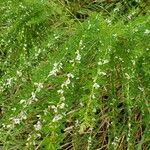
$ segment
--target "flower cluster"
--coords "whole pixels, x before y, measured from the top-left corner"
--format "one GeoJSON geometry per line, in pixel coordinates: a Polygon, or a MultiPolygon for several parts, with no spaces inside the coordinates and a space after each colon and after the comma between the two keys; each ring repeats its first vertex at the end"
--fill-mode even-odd
{"type": "Polygon", "coordinates": [[[52,71],[50,71],[48,77],[49,75],[49,77],[54,75],[55,77],[57,74],[60,70],[61,68],[62,70],[62,63],[54,63],[52,71]]]}

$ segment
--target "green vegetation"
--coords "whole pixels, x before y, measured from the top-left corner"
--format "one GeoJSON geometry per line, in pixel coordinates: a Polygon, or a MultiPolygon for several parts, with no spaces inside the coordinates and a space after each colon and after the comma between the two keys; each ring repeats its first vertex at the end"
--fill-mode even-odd
{"type": "Polygon", "coordinates": [[[110,1],[70,0],[54,0],[50,1],[46,0],[2,0],[0,3],[1,7],[0,36],[0,119],[0,149],[5,150],[150,150],[150,44],[150,14],[148,1],[132,0],[130,2],[124,1],[110,1]]]}

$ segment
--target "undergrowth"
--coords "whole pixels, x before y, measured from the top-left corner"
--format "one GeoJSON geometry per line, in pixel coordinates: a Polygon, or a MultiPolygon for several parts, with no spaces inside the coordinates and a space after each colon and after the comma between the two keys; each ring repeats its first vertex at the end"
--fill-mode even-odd
{"type": "MultiPolygon", "coordinates": [[[[24,149],[31,150],[112,150],[122,150],[126,149],[131,150],[146,150],[150,149],[150,68],[150,12],[147,11],[145,15],[140,15],[130,18],[135,8],[130,11],[123,19],[119,18],[116,14],[108,15],[96,11],[89,13],[87,17],[84,21],[77,18],[71,9],[70,3],[65,4],[65,1],[27,1],[29,0],[15,1],[1,1],[2,9],[1,33],[0,58],[0,149],[9,150],[20,150],[24,149]]],[[[136,12],[139,12],[139,6],[136,12]]]]}

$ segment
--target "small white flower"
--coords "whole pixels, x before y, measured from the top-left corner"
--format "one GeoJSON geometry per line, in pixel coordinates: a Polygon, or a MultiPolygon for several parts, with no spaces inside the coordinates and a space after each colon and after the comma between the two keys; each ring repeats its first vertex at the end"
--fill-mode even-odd
{"type": "Polygon", "coordinates": [[[26,100],[22,99],[22,101],[21,99],[19,103],[22,104],[26,102],[26,100]]]}
{"type": "Polygon", "coordinates": [[[56,68],[55,70],[53,70],[49,72],[49,76],[53,76],[52,75],[56,76],[58,71],[56,68]]]}
{"type": "Polygon", "coordinates": [[[56,122],[62,119],[62,115],[58,114],[59,115],[55,115],[52,121],[52,122],[56,122]]]}
{"type": "Polygon", "coordinates": [[[99,84],[95,83],[94,82],[93,86],[96,90],[97,89],[100,87],[99,84]]]}
{"type": "Polygon", "coordinates": [[[34,92],[30,93],[32,94],[32,98],[35,99],[36,98],[36,94],[34,92]]]}
{"type": "Polygon", "coordinates": [[[56,106],[52,105],[51,107],[54,111],[56,114],[57,112],[58,111],[56,106]]]}
{"type": "Polygon", "coordinates": [[[106,19],[106,23],[107,21],[108,25],[111,25],[112,23],[112,21],[108,19],[106,19]]]}
{"type": "Polygon", "coordinates": [[[40,132],[39,134],[38,132],[36,135],[37,138],[40,138],[41,136],[40,132]]]}
{"type": "Polygon", "coordinates": [[[133,33],[138,32],[138,28],[134,28],[133,31],[133,33]]]}
{"type": "Polygon", "coordinates": [[[17,71],[17,74],[20,78],[22,76],[22,72],[21,71],[17,71]]]}
{"type": "Polygon", "coordinates": [[[52,105],[51,108],[54,109],[57,107],[54,105],[52,105]]]}
{"type": "Polygon", "coordinates": [[[37,92],[40,92],[43,87],[43,83],[35,83],[35,84],[37,87],[37,92]]]}
{"type": "Polygon", "coordinates": [[[13,128],[13,125],[10,125],[10,124],[6,126],[8,129],[11,128],[13,128]]]}
{"type": "Polygon", "coordinates": [[[22,82],[26,82],[26,79],[25,78],[21,78],[22,82]]]}
{"type": "Polygon", "coordinates": [[[37,131],[41,129],[42,127],[40,120],[39,122],[38,120],[37,124],[34,125],[35,130],[37,131]]]}
{"type": "Polygon", "coordinates": [[[118,6],[117,8],[114,8],[114,12],[120,11],[119,10],[118,6]]]}
{"type": "Polygon", "coordinates": [[[62,89],[65,85],[66,87],[67,88],[70,83],[71,82],[69,78],[61,85],[61,87],[62,89]]]}
{"type": "Polygon", "coordinates": [[[7,82],[6,85],[10,86],[12,82],[13,78],[9,78],[8,80],[7,78],[7,82]]]}
{"type": "Polygon", "coordinates": [[[2,127],[5,128],[7,126],[3,123],[2,122],[2,127]]]}
{"type": "Polygon", "coordinates": [[[80,106],[83,107],[85,105],[81,102],[80,101],[80,106]]]}
{"type": "Polygon", "coordinates": [[[65,92],[61,89],[57,91],[59,94],[63,94],[65,92]]]}
{"type": "Polygon", "coordinates": [[[77,56],[76,56],[75,60],[80,61],[81,60],[81,56],[79,52],[79,50],[76,51],[77,56]]]}
{"type": "Polygon", "coordinates": [[[98,65],[102,65],[103,64],[100,60],[98,63],[98,65]]]}
{"type": "Polygon", "coordinates": [[[37,97],[36,99],[36,95],[33,91],[31,94],[32,95],[32,99],[36,101],[38,101],[37,97]]]}
{"type": "Polygon", "coordinates": [[[59,106],[60,109],[63,109],[65,107],[65,103],[61,103],[59,106]]]}
{"type": "Polygon", "coordinates": [[[107,60],[103,60],[103,64],[106,64],[110,62],[107,60]]]}
{"type": "Polygon", "coordinates": [[[143,92],[144,90],[144,88],[140,87],[138,87],[139,90],[143,92]]]}
{"type": "Polygon", "coordinates": [[[147,34],[149,34],[150,32],[149,28],[148,30],[147,28],[144,33],[147,34]]]}
{"type": "Polygon", "coordinates": [[[100,60],[98,63],[98,65],[103,65],[109,63],[109,61],[107,60],[100,60]]]}
{"type": "Polygon", "coordinates": [[[27,118],[26,114],[24,113],[26,112],[21,112],[19,116],[21,117],[19,118],[26,120],[27,118]]]}
{"type": "Polygon", "coordinates": [[[131,60],[133,65],[135,66],[136,63],[135,60],[131,60]]]}
{"type": "Polygon", "coordinates": [[[126,78],[129,80],[131,78],[128,73],[125,73],[126,78]]]}
{"type": "Polygon", "coordinates": [[[102,76],[108,75],[104,72],[99,71],[98,74],[99,75],[104,75],[102,76]]]}
{"type": "Polygon", "coordinates": [[[74,60],[69,60],[70,63],[74,63],[74,60]]]}
{"type": "Polygon", "coordinates": [[[132,15],[128,15],[127,17],[128,19],[132,19],[132,15]]]}
{"type": "Polygon", "coordinates": [[[70,73],[68,73],[67,76],[69,78],[74,78],[74,75],[70,73]]]}
{"type": "Polygon", "coordinates": [[[76,59],[78,61],[82,60],[81,59],[81,55],[79,54],[77,54],[76,59]]]}
{"type": "Polygon", "coordinates": [[[63,96],[59,99],[62,101],[66,100],[65,99],[65,97],[63,96]]]}
{"type": "Polygon", "coordinates": [[[20,119],[19,118],[15,118],[13,119],[14,123],[15,124],[20,124],[20,119]]]}
{"type": "Polygon", "coordinates": [[[94,94],[92,95],[92,99],[95,99],[96,98],[94,94]]]}
{"type": "Polygon", "coordinates": [[[52,71],[50,71],[48,76],[52,76],[52,75],[56,76],[57,75],[57,71],[58,73],[59,71],[62,67],[62,63],[57,64],[59,63],[55,63],[54,62],[52,71]]]}
{"type": "Polygon", "coordinates": [[[115,34],[111,35],[115,38],[117,37],[117,34],[115,34]]]}
{"type": "Polygon", "coordinates": [[[16,111],[16,110],[15,106],[13,109],[12,107],[12,111],[16,111]]]}
{"type": "Polygon", "coordinates": [[[65,83],[66,87],[69,83],[70,85],[70,79],[68,78],[65,83]]]}

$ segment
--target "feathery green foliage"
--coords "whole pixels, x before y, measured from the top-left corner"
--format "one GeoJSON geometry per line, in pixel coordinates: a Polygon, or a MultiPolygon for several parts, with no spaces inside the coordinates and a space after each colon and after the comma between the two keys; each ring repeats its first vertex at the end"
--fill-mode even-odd
{"type": "MultiPolygon", "coordinates": [[[[1,29],[0,62],[0,127],[0,148],[6,150],[12,149],[43,150],[67,150],[71,149],[78,150],[95,150],[106,149],[110,150],[119,149],[129,149],[146,150],[150,148],[150,109],[149,105],[150,93],[150,69],[149,65],[150,61],[150,12],[147,11],[145,15],[141,16],[129,17],[133,10],[128,12],[127,17],[124,16],[123,19],[115,14],[108,15],[94,11],[90,12],[86,9],[88,14],[87,18],[83,20],[77,19],[77,16],[71,11],[71,7],[75,2],[65,4],[65,1],[49,1],[45,0],[35,1],[24,0],[20,1],[11,1],[2,1],[2,19],[0,25],[1,29]]],[[[80,6],[81,1],[78,1],[77,6],[80,6]]],[[[139,6],[135,14],[138,14],[139,6]]],[[[110,6],[110,3],[105,9],[110,6]]]]}

